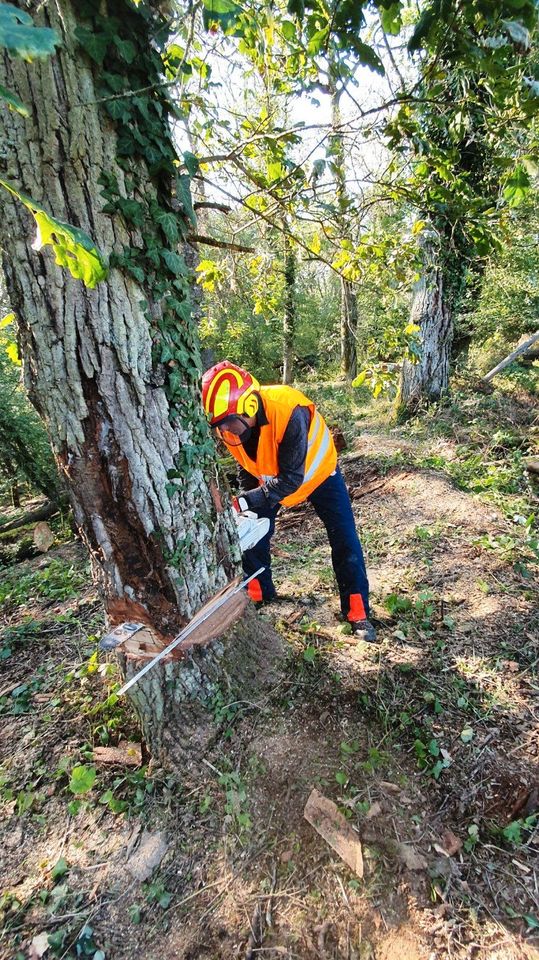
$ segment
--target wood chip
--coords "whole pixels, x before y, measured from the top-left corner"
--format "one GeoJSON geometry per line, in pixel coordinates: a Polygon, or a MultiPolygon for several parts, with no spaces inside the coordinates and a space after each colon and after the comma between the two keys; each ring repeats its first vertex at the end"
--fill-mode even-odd
{"type": "Polygon", "coordinates": [[[333,802],[319,793],[316,789],[312,789],[304,809],[304,817],[359,878],[363,878],[363,861],[361,843],[359,838],[349,823],[339,811],[333,802]]]}
{"type": "Polygon", "coordinates": [[[397,852],[399,857],[409,870],[414,871],[425,870],[428,866],[427,860],[420,854],[416,850],[411,844],[405,843],[399,843],[397,846],[397,852]]]}
{"type": "Polygon", "coordinates": [[[142,882],[149,878],[153,872],[159,865],[168,849],[168,845],[163,832],[151,833],[145,830],[137,847],[130,855],[126,862],[126,869],[134,878],[142,882]]]}
{"type": "Polygon", "coordinates": [[[398,785],[391,782],[385,781],[379,781],[379,786],[383,789],[391,793],[397,794],[401,793],[401,789],[398,785]]]}
{"type": "Polygon", "coordinates": [[[28,960],[40,960],[49,948],[48,932],[43,932],[33,937],[30,944],[28,956],[28,960]]]}
{"type": "Polygon", "coordinates": [[[453,833],[450,829],[446,828],[443,832],[441,838],[441,846],[443,850],[448,856],[452,856],[459,852],[463,845],[463,841],[453,833]]]}
{"type": "Polygon", "coordinates": [[[93,753],[93,758],[97,763],[106,764],[112,764],[137,767],[141,765],[142,759],[141,744],[136,742],[122,741],[115,747],[95,747],[93,753]]]}
{"type": "Polygon", "coordinates": [[[43,521],[36,524],[33,533],[34,544],[39,551],[44,553],[48,551],[54,541],[55,536],[48,523],[43,521]]]}
{"type": "Polygon", "coordinates": [[[382,813],[382,808],[380,803],[376,800],[371,806],[366,814],[366,819],[370,820],[378,816],[382,813]]]}
{"type": "Polygon", "coordinates": [[[362,485],[362,486],[351,489],[350,494],[352,500],[358,499],[384,487],[387,482],[387,478],[382,480],[376,480],[362,485]]]}

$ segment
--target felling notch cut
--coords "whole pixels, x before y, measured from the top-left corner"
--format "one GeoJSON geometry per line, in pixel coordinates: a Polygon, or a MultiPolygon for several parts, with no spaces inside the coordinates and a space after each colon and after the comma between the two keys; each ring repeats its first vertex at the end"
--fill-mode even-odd
{"type": "Polygon", "coordinates": [[[209,601],[168,645],[164,646],[157,639],[148,625],[137,622],[124,622],[102,637],[99,643],[101,649],[107,651],[117,650],[120,646],[127,659],[136,659],[151,658],[148,663],[122,686],[116,696],[122,695],[160,661],[180,659],[185,651],[195,645],[202,645],[223,634],[241,615],[248,602],[248,596],[245,589],[249,582],[259,576],[264,571],[264,566],[241,582],[236,578],[209,601]]]}

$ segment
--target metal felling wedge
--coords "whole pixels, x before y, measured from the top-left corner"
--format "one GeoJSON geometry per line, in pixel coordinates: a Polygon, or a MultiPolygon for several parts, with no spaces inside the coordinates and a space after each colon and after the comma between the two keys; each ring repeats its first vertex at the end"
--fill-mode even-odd
{"type": "Polygon", "coordinates": [[[363,878],[363,864],[362,849],[360,839],[344,816],[339,812],[335,804],[313,788],[304,809],[304,817],[314,828],[319,834],[359,878],[363,878]]]}
{"type": "Polygon", "coordinates": [[[123,622],[114,628],[101,638],[98,645],[101,650],[110,652],[115,649],[126,640],[131,638],[137,633],[147,628],[147,625],[139,622],[123,622]]]}

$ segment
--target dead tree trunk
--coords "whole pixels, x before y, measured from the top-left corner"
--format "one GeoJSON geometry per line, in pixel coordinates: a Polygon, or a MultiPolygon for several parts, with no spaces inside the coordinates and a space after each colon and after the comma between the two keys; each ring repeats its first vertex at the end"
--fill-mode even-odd
{"type": "Polygon", "coordinates": [[[354,285],[348,280],[341,278],[341,368],[344,375],[348,380],[353,380],[357,374],[357,333],[358,317],[357,298],[354,285]]]}
{"type": "Polygon", "coordinates": [[[294,354],[294,347],[296,323],[296,308],[295,295],[296,273],[296,255],[289,236],[285,234],[285,267],[284,271],[285,287],[283,329],[283,371],[282,380],[283,384],[291,384],[293,380],[294,354]]]}
{"type": "Polygon", "coordinates": [[[431,243],[426,241],[423,253],[424,270],[422,276],[415,286],[410,317],[410,322],[418,326],[421,353],[417,364],[405,359],[403,364],[398,399],[398,409],[401,414],[413,413],[422,402],[439,400],[448,389],[449,383],[450,359],[452,335],[452,321],[451,312],[445,298],[443,270],[436,258],[436,251],[431,243]]]}
{"type": "MultiPolygon", "coordinates": [[[[160,639],[170,638],[237,568],[239,554],[233,518],[213,494],[215,470],[209,458],[212,448],[199,397],[200,361],[196,329],[189,306],[189,281],[180,247],[188,232],[188,210],[182,211],[174,195],[175,155],[168,120],[169,103],[162,84],[157,44],[166,43],[166,23],[149,3],[60,1],[40,7],[35,21],[55,28],[63,42],[56,56],[29,64],[19,60],[0,60],[0,82],[19,96],[32,112],[27,120],[6,109],[0,110],[0,131],[6,175],[58,219],[83,228],[112,263],[108,280],[89,290],[56,266],[49,248],[37,255],[31,248],[34,225],[24,206],[0,188],[8,295],[18,318],[26,384],[31,398],[46,423],[55,454],[67,483],[74,515],[102,584],[109,621],[138,620],[151,624],[160,639]]],[[[225,644],[199,656],[157,671],[160,700],[136,701],[144,730],[154,730],[157,743],[164,723],[173,740],[180,704],[202,701],[218,681],[220,659],[227,657],[230,686],[237,666],[239,690],[244,679],[247,643],[232,649],[225,644]],[[213,666],[210,680],[204,676],[204,655],[213,666]]]]}

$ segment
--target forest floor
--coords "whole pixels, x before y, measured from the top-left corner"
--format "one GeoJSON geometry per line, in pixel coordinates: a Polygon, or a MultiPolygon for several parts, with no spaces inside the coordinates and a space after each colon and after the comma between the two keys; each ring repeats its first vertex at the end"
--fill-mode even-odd
{"type": "Polygon", "coordinates": [[[522,460],[538,441],[537,397],[505,379],[492,397],[461,392],[447,404],[403,426],[392,425],[385,404],[364,405],[341,386],[309,387],[330,421],[343,428],[349,445],[341,458],[367,557],[380,644],[356,643],[339,619],[326,534],[309,506],[282,513],[275,539],[274,581],[288,600],[266,607],[261,615],[282,634],[287,656],[276,684],[255,703],[230,703],[219,693],[208,706],[222,731],[204,761],[174,777],[139,764],[136,746],[121,749],[117,765],[103,765],[94,748],[141,740],[136,721],[125,702],[105,705],[116,667],[96,654],[96,638],[103,630],[102,608],[88,575],[83,548],[62,528],[48,554],[9,563],[22,541],[0,542],[5,565],[0,582],[0,760],[0,854],[2,880],[0,958],[52,958],[222,960],[284,957],[305,960],[510,960],[539,958],[539,621],[538,544],[532,516],[538,502],[522,460]],[[337,804],[361,837],[365,867],[364,879],[357,878],[303,818],[304,803],[314,787],[337,804]]]}

